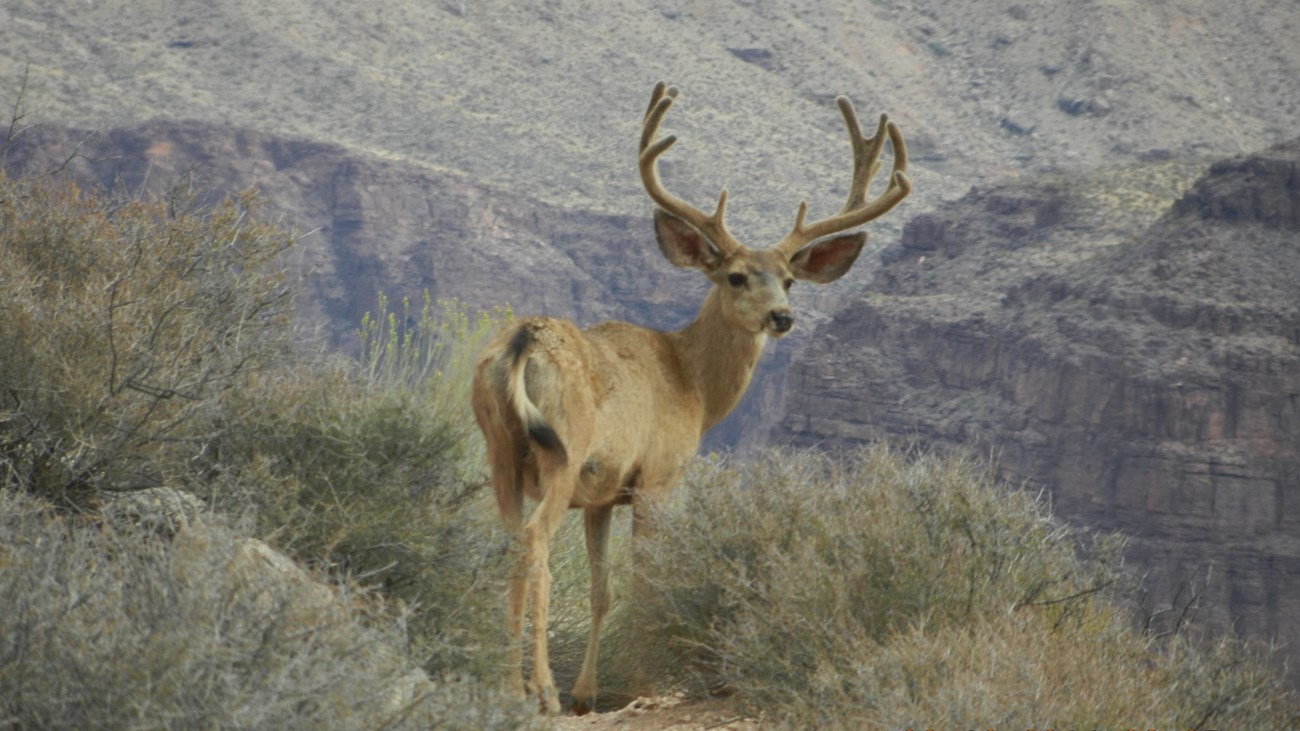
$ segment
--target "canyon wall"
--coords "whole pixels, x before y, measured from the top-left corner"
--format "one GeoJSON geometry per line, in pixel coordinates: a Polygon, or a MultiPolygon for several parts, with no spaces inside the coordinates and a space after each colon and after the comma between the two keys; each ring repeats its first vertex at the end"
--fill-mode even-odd
{"type": "MultiPolygon", "coordinates": [[[[1210,575],[1202,616],[1215,625],[1261,638],[1300,638],[1300,140],[1262,153],[1215,163],[1170,205],[1150,190],[1178,190],[1188,171],[1171,162],[1065,177],[1046,176],[972,193],[908,224],[898,245],[886,251],[871,291],[835,314],[791,367],[778,441],[832,449],[880,439],[912,441],[941,448],[957,446],[995,457],[1003,476],[1030,489],[1047,488],[1059,515],[1095,528],[1121,530],[1132,537],[1130,559],[1149,573],[1149,610],[1174,605],[1179,588],[1210,575]]],[[[1295,667],[1300,646],[1286,651],[1295,667]]]]}

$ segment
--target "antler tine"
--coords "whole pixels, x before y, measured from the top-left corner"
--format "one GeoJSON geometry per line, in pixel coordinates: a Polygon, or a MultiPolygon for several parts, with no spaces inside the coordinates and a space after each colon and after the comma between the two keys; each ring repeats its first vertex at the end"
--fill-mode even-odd
{"type": "Polygon", "coordinates": [[[678,93],[676,87],[668,87],[665,82],[661,81],[656,84],[648,107],[644,115],[642,135],[639,147],[639,153],[643,153],[657,133],[660,122],[678,93]]]}
{"type": "Polygon", "coordinates": [[[703,233],[725,254],[739,248],[727,231],[723,220],[727,198],[726,189],[722,190],[714,213],[710,216],[667,191],[659,178],[657,164],[659,156],[676,142],[676,135],[671,135],[655,141],[661,122],[679,93],[675,87],[669,87],[663,82],[659,82],[653,91],[651,100],[646,112],[639,149],[639,169],[643,184],[648,194],[663,210],[684,220],[703,233]]]}
{"type": "Polygon", "coordinates": [[[845,213],[865,204],[869,185],[879,168],[879,157],[883,150],[888,118],[886,114],[881,114],[875,134],[870,139],[862,137],[861,130],[855,110],[850,100],[844,96],[839,96],[836,100],[849,134],[855,163],[852,185],[847,202],[839,213],[845,213]]]}
{"type": "Polygon", "coordinates": [[[911,192],[911,184],[906,174],[907,156],[906,147],[900,128],[883,113],[880,117],[875,134],[870,139],[863,136],[854,107],[848,97],[840,96],[836,100],[849,134],[854,160],[853,180],[847,200],[840,212],[828,218],[806,224],[807,202],[801,202],[793,230],[774,248],[787,255],[792,255],[808,244],[818,239],[859,226],[888,212],[911,192]],[[874,200],[868,198],[869,184],[879,169],[879,160],[887,138],[893,148],[893,161],[888,188],[874,200]]]}

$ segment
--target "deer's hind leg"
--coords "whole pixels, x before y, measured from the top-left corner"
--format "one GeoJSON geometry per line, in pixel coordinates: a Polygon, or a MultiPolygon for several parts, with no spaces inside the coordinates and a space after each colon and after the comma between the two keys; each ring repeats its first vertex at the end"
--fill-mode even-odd
{"type": "Polygon", "coordinates": [[[545,713],[556,714],[560,711],[559,699],[550,665],[547,633],[548,629],[551,574],[549,568],[549,557],[551,541],[567,510],[578,475],[576,471],[561,463],[548,470],[544,465],[539,471],[539,486],[543,492],[542,499],[524,524],[522,531],[525,554],[526,585],[531,596],[532,646],[533,659],[531,689],[545,713]]]}
{"type": "Polygon", "coordinates": [[[613,504],[586,508],[584,516],[585,534],[591,581],[590,591],[591,619],[590,633],[583,664],[572,691],[574,713],[581,715],[594,709],[597,690],[597,661],[601,625],[610,605],[608,585],[609,570],[607,552],[613,504]]]}

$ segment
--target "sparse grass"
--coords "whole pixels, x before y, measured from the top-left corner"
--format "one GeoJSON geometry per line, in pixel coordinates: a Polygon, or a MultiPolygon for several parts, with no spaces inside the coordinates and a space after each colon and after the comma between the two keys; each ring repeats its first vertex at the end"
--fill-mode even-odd
{"type": "Polygon", "coordinates": [[[644,564],[618,626],[648,638],[636,660],[662,683],[712,693],[734,693],[742,707],[791,728],[939,727],[955,723],[997,727],[1164,727],[1284,728],[1291,702],[1279,677],[1238,644],[1226,642],[1204,649],[1184,635],[1157,640],[1138,631],[1113,590],[1127,581],[1119,564],[1120,541],[1107,536],[1081,546],[1081,536],[1054,521],[1036,497],[996,486],[988,472],[973,462],[924,456],[912,459],[882,447],[838,460],[822,455],[775,452],[746,465],[716,459],[699,465],[660,516],[660,537],[639,551],[644,564]]]}

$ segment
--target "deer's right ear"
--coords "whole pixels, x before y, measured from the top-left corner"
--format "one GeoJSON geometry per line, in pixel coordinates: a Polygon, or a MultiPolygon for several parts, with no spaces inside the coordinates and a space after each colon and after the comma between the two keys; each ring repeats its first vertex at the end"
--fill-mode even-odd
{"type": "Polygon", "coordinates": [[[661,251],[670,262],[679,267],[700,269],[707,272],[716,269],[722,262],[722,256],[717,247],[700,231],[684,220],[661,209],[656,209],[654,218],[656,234],[661,251]]]}

